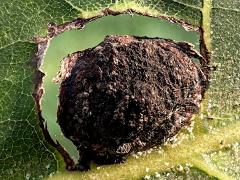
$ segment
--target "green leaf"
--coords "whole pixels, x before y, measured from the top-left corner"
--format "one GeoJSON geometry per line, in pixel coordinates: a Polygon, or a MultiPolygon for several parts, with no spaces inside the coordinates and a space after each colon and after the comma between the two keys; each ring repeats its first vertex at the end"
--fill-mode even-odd
{"type": "Polygon", "coordinates": [[[16,42],[0,49],[1,58],[0,67],[1,86],[0,87],[1,94],[0,99],[1,104],[0,109],[0,135],[1,139],[0,144],[0,159],[1,179],[6,179],[10,178],[15,179],[16,177],[23,179],[28,176],[34,177],[45,176],[55,171],[58,166],[58,163],[54,154],[54,150],[47,145],[44,140],[38,123],[36,117],[33,100],[31,95],[32,89],[32,82],[34,74],[34,70],[31,65],[32,52],[36,52],[36,46],[34,43],[24,42],[16,42]],[[33,167],[38,169],[32,171],[33,167]]]}
{"type": "Polygon", "coordinates": [[[113,179],[123,178],[137,179],[158,172],[163,175],[170,171],[178,177],[179,173],[172,170],[182,165],[191,164],[190,172],[181,172],[193,178],[199,175],[207,179],[214,177],[222,179],[239,179],[240,158],[238,151],[236,153],[236,143],[240,141],[239,127],[240,105],[240,64],[239,60],[240,56],[240,35],[239,31],[240,19],[240,0],[127,0],[103,0],[99,1],[93,0],[27,0],[17,1],[1,0],[0,5],[0,93],[0,179],[28,179],[46,177],[59,171],[61,172],[52,177],[56,179],[79,178],[113,179]],[[42,53],[36,55],[37,50],[46,50],[44,40],[48,41],[51,34],[45,39],[37,39],[43,45],[38,47],[33,37],[46,37],[48,32],[48,23],[54,23],[58,25],[72,21],[77,18],[87,18],[102,15],[105,8],[109,8],[114,12],[124,12],[130,9],[149,16],[160,17],[183,24],[187,28],[195,28],[199,26],[204,30],[203,39],[208,49],[212,54],[212,60],[210,65],[217,68],[212,74],[210,86],[202,106],[202,111],[194,119],[195,124],[192,131],[186,132],[182,131],[174,140],[150,152],[143,152],[143,156],[131,157],[126,163],[118,165],[104,166],[99,169],[94,168],[90,171],[84,173],[63,171],[63,160],[58,151],[47,142],[41,128],[42,123],[38,118],[32,94],[34,91],[37,68],[42,64],[39,60],[36,64],[36,58],[42,59],[42,53]]]}

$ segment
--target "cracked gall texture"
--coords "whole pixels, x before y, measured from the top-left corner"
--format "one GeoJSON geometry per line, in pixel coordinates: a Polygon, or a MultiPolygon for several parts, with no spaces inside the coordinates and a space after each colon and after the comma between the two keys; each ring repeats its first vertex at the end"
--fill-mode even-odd
{"type": "Polygon", "coordinates": [[[78,165],[74,169],[84,170],[89,168],[90,159],[99,164],[106,164],[123,162],[130,153],[149,148],[160,144],[176,134],[182,127],[188,125],[193,114],[198,113],[203,95],[207,87],[207,79],[199,66],[192,62],[192,56],[197,56],[196,54],[187,43],[175,43],[174,41],[165,39],[125,36],[107,36],[105,40],[96,47],[72,54],[63,60],[63,67],[59,77],[61,81],[58,112],[58,121],[65,136],[70,139],[78,148],[81,158],[78,165]]]}

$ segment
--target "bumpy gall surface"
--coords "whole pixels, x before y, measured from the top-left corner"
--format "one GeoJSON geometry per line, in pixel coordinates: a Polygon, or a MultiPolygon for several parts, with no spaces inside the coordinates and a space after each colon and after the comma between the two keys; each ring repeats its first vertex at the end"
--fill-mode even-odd
{"type": "Polygon", "coordinates": [[[77,147],[80,153],[81,158],[78,166],[80,170],[89,169],[89,160],[93,160],[97,163],[104,164],[123,162],[130,153],[149,148],[160,144],[176,134],[182,127],[188,125],[193,114],[198,113],[203,95],[207,87],[207,79],[199,66],[192,61],[193,52],[187,43],[177,43],[171,40],[164,39],[126,36],[107,36],[105,40],[96,47],[79,52],[73,54],[64,59],[62,72],[60,73],[61,83],[59,99],[58,116],[58,121],[65,136],[71,140],[77,147]]]}

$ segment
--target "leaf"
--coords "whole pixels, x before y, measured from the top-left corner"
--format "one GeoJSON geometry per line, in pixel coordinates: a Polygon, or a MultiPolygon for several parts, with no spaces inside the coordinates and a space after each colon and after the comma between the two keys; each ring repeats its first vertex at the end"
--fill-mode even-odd
{"type": "MultiPolygon", "coordinates": [[[[240,66],[239,62],[240,54],[240,37],[239,30],[240,2],[236,0],[192,0],[121,0],[117,1],[107,0],[100,1],[92,0],[49,0],[25,0],[21,1],[13,0],[1,0],[0,5],[0,53],[1,57],[0,66],[0,138],[0,179],[28,179],[45,177],[58,171],[62,171],[52,177],[56,179],[78,178],[115,179],[119,178],[134,179],[146,176],[147,174],[154,175],[155,170],[164,176],[164,172],[168,172],[178,168],[180,164],[191,163],[190,173],[183,171],[191,177],[201,174],[206,178],[216,177],[222,179],[239,179],[240,158],[238,153],[240,138],[239,131],[240,125],[239,121],[240,111],[240,85],[239,76],[240,66]],[[36,76],[37,69],[41,62],[36,63],[36,58],[42,58],[42,53],[36,55],[37,50],[45,50],[44,38],[40,39],[41,44],[37,45],[32,37],[52,37],[48,32],[48,23],[61,24],[72,21],[77,18],[88,18],[103,14],[104,8],[109,8],[114,12],[121,12],[131,9],[143,14],[147,14],[151,16],[158,16],[181,24],[188,28],[202,27],[204,32],[203,39],[208,49],[212,54],[211,66],[217,68],[212,74],[211,86],[202,105],[202,112],[194,118],[195,125],[192,133],[181,132],[176,138],[178,142],[165,144],[159,149],[154,150],[149,154],[145,152],[144,157],[130,158],[126,163],[118,165],[104,166],[99,170],[95,169],[85,173],[63,171],[63,161],[60,155],[46,140],[42,131],[32,96],[34,89],[33,81],[36,76]]],[[[69,28],[77,27],[70,23],[69,28]]]]}
{"type": "Polygon", "coordinates": [[[34,71],[31,66],[32,51],[36,51],[36,46],[34,43],[24,42],[18,42],[1,48],[0,53],[2,58],[0,64],[1,84],[0,88],[2,92],[0,98],[1,103],[0,110],[0,134],[1,138],[0,145],[1,153],[0,157],[1,179],[15,178],[17,177],[23,179],[28,176],[34,177],[45,176],[54,171],[55,171],[58,165],[54,153],[54,149],[49,147],[44,140],[38,123],[36,117],[33,100],[31,95],[32,89],[32,80],[34,75],[34,71]],[[38,169],[31,171],[32,167],[36,167],[38,169]]]}

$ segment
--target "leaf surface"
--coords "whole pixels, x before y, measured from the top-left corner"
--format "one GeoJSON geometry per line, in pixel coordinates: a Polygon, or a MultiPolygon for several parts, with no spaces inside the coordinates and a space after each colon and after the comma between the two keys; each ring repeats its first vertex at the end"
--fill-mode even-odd
{"type": "Polygon", "coordinates": [[[1,0],[0,5],[0,53],[1,57],[0,66],[0,146],[0,179],[28,179],[46,177],[60,170],[60,172],[52,177],[58,179],[84,178],[109,179],[117,178],[136,179],[143,177],[152,179],[156,176],[155,172],[159,172],[157,176],[164,178],[164,173],[171,171],[172,176],[179,176],[179,167],[191,164],[190,170],[182,171],[183,176],[194,177],[200,175],[205,178],[234,179],[240,179],[239,170],[240,166],[239,147],[240,138],[239,131],[240,125],[239,121],[240,111],[240,82],[239,78],[240,64],[239,60],[240,56],[240,35],[239,31],[240,19],[239,0],[138,0],[134,1],[128,0],[123,1],[101,0],[50,0],[27,0],[17,1],[1,0]],[[167,144],[149,153],[144,151],[143,156],[130,158],[125,164],[106,166],[83,173],[63,171],[63,162],[58,152],[45,141],[40,125],[32,96],[34,87],[33,82],[39,64],[34,64],[35,53],[37,52],[37,46],[32,37],[47,37],[48,23],[62,24],[80,17],[87,18],[102,14],[105,7],[117,12],[121,12],[131,9],[152,16],[161,16],[176,21],[202,27],[204,31],[204,38],[207,48],[212,54],[212,60],[210,65],[217,68],[212,74],[211,84],[202,107],[201,113],[194,118],[195,124],[192,131],[182,132],[175,138],[176,142],[167,144]]]}

